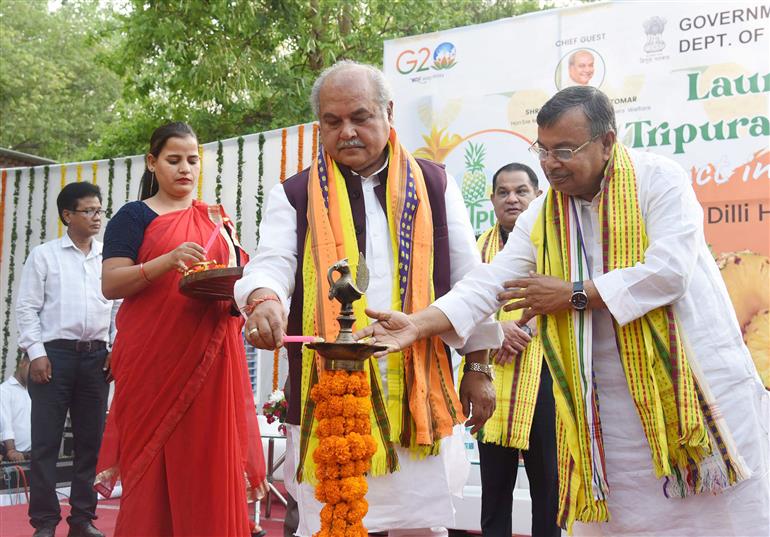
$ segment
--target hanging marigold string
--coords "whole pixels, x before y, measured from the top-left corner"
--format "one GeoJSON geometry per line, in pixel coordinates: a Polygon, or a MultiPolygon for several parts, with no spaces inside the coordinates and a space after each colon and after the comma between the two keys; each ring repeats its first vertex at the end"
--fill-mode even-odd
{"type": "Polygon", "coordinates": [[[281,138],[281,148],[280,171],[280,181],[283,182],[286,178],[286,170],[287,148],[287,129],[282,129],[281,138]]]}
{"type": "Polygon", "coordinates": [[[236,232],[240,241],[241,234],[242,212],[243,171],[244,161],[244,141],[243,137],[238,137],[237,142],[237,177],[236,200],[236,232]]]}
{"type": "Polygon", "coordinates": [[[129,201],[130,197],[131,173],[132,162],[130,158],[126,158],[124,162],[126,170],[125,196],[125,200],[126,204],[129,201]]]}
{"type": "MultiPolygon", "coordinates": [[[[65,164],[60,167],[60,188],[63,189],[66,184],[66,176],[67,168],[65,164]]],[[[63,226],[60,217],[57,222],[57,235],[59,238],[62,237],[63,230],[63,226]]]]}
{"type": "Polygon", "coordinates": [[[76,179],[77,183],[82,182],[82,173],[83,169],[81,164],[77,164],[76,167],[76,179]]]}
{"type": "Polygon", "coordinates": [[[224,158],[223,157],[223,145],[220,139],[217,143],[217,155],[216,159],[217,165],[217,173],[215,179],[215,195],[216,203],[221,204],[222,181],[222,174],[224,158]]]}
{"type": "Polygon", "coordinates": [[[260,133],[258,137],[258,179],[256,199],[257,204],[255,213],[256,219],[256,235],[257,243],[259,243],[260,235],[259,227],[261,222],[264,197],[264,182],[263,184],[264,166],[263,156],[265,141],[265,137],[263,133],[260,133]]]}
{"type": "Polygon", "coordinates": [[[10,336],[10,322],[11,309],[13,301],[13,286],[15,278],[15,254],[18,235],[17,231],[19,210],[19,198],[21,178],[22,171],[18,168],[15,173],[13,196],[13,221],[11,230],[10,241],[7,287],[5,299],[5,317],[6,321],[3,325],[3,335],[2,356],[0,359],[0,372],[4,375],[6,367],[6,362],[8,354],[8,348],[10,336]]]}
{"type": "Polygon", "coordinates": [[[41,211],[41,219],[40,242],[44,242],[47,236],[47,216],[48,198],[49,190],[50,168],[47,164],[43,169],[44,173],[43,190],[43,201],[41,211]]]}
{"type": "Polygon", "coordinates": [[[92,184],[96,185],[97,183],[97,176],[98,166],[97,162],[92,162],[92,184]]]}
{"type": "Polygon", "coordinates": [[[30,167],[28,171],[29,183],[28,192],[29,190],[29,196],[27,206],[27,212],[26,219],[27,217],[25,232],[25,248],[24,259],[26,260],[29,254],[32,234],[32,207],[34,198],[35,182],[35,171],[34,167],[30,167]]]}
{"type": "Polygon", "coordinates": [[[4,220],[6,204],[7,182],[7,170],[3,170],[0,174],[0,245],[0,264],[2,261],[4,252],[3,248],[4,236],[4,220]]]}
{"type": "Polygon", "coordinates": [[[368,503],[365,498],[368,488],[365,474],[369,471],[371,459],[376,450],[376,444],[372,436],[369,415],[371,407],[371,389],[365,372],[333,371],[323,371],[319,381],[311,390],[311,397],[316,404],[315,413],[319,443],[313,453],[316,469],[317,484],[315,490],[316,499],[325,504],[320,512],[321,528],[313,537],[366,537],[368,533],[362,522],[368,510],[368,503]]]}
{"type": "Polygon", "coordinates": [[[115,163],[114,159],[110,158],[108,161],[108,185],[107,200],[106,217],[109,218],[112,216],[113,202],[113,192],[115,169],[114,171],[115,163]]]}
{"type": "Polygon", "coordinates": [[[299,125],[298,128],[297,164],[297,173],[301,172],[304,167],[303,165],[304,149],[304,125],[299,125]]]}
{"type": "MultiPolygon", "coordinates": [[[[280,182],[283,183],[286,179],[286,169],[287,147],[287,129],[283,129],[281,136],[281,149],[280,172],[280,182]]],[[[279,355],[279,349],[275,349],[273,357],[273,392],[278,388],[279,355]]]]}
{"type": "Polygon", "coordinates": [[[204,162],[203,161],[204,150],[202,145],[198,145],[199,165],[200,169],[199,174],[197,192],[197,196],[198,200],[202,200],[203,194],[203,182],[204,178],[203,167],[204,162]]]}
{"type": "Polygon", "coordinates": [[[319,127],[317,123],[312,123],[312,149],[311,154],[314,155],[318,152],[319,148],[318,143],[319,127]]]}

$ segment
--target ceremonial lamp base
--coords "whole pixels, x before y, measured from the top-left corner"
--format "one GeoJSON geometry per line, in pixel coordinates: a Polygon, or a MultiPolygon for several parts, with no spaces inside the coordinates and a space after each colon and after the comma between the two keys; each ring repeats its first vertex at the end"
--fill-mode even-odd
{"type": "Polygon", "coordinates": [[[340,325],[340,331],[335,342],[321,342],[306,344],[307,347],[319,353],[324,359],[325,370],[364,371],[366,360],[376,352],[386,350],[387,346],[355,341],[352,336],[352,326],[355,320],[351,303],[343,303],[341,313],[337,318],[340,325]]]}

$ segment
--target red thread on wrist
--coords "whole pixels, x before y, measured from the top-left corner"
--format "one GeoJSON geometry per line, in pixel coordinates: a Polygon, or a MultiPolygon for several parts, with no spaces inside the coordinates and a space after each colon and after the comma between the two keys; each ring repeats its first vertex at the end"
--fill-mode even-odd
{"type": "Polygon", "coordinates": [[[266,295],[255,299],[242,308],[242,310],[247,316],[251,314],[257,306],[267,301],[277,301],[280,305],[281,301],[276,295],[266,295]]]}

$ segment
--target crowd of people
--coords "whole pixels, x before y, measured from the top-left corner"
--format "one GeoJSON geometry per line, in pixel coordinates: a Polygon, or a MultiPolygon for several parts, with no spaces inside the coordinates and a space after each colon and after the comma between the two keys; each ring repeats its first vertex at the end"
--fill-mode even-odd
{"type": "Polygon", "coordinates": [[[703,234],[703,214],[683,169],[667,158],[628,149],[618,140],[613,107],[603,92],[583,83],[562,90],[544,103],[537,116],[538,136],[532,145],[549,185],[540,185],[533,169],[519,162],[499,163],[490,196],[497,223],[475,238],[456,181],[441,164],[413,157],[394,130],[394,100],[381,70],[344,59],[319,74],[309,97],[320,128],[321,147],[309,167],[270,190],[254,256],[244,251],[223,208],[195,200],[200,168],[197,136],[187,123],[164,124],[151,135],[139,200],[125,204],[110,220],[101,243],[101,192],[88,182],[67,184],[56,199],[65,235],[34,248],[25,263],[16,307],[20,345],[27,357],[1,387],[0,432],[10,461],[30,456],[30,519],[36,537],[52,537],[61,518],[54,471],[67,412],[71,416],[75,450],[68,535],[102,537],[94,525],[97,491],[108,497],[118,479],[123,489],[115,536],[246,536],[251,534],[247,504],[266,493],[265,466],[242,338],[261,350],[287,349],[289,367],[285,484],[290,497],[284,534],[311,537],[319,532],[321,506],[309,481],[316,465],[308,446],[315,425],[307,404],[317,362],[311,350],[283,340],[287,334],[333,338],[337,333],[324,301],[328,292],[325,270],[347,252],[361,252],[371,272],[365,311],[357,311],[355,337],[387,346],[376,356],[371,415],[376,448],[367,477],[367,531],[395,536],[447,535],[456,524],[452,496],[461,494],[470,470],[464,444],[465,427],[478,437],[482,495],[479,522],[485,537],[512,534],[512,496],[521,456],[530,481],[532,536],[577,535],[767,535],[770,522],[768,398],[742,339],[732,306],[703,234]],[[177,290],[181,272],[212,258],[245,268],[234,288],[234,304],[188,297],[177,290]],[[459,379],[453,374],[452,349],[464,357],[459,379]],[[108,387],[114,378],[115,388],[106,423],[108,387]],[[27,430],[18,421],[25,409],[31,416],[27,430]]]}

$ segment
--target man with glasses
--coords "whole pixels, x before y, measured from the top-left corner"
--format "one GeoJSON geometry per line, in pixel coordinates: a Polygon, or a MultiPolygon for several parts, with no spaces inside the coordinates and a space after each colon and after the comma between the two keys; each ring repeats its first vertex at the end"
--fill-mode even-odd
{"type": "Polygon", "coordinates": [[[22,272],[16,308],[19,342],[30,358],[28,390],[32,401],[30,492],[29,514],[35,537],[52,537],[61,518],[56,488],[57,476],[56,467],[66,416],[70,412],[74,444],[74,458],[70,497],[69,537],[104,537],[93,525],[97,498],[93,487],[97,457],[102,438],[108,393],[109,363],[108,343],[114,338],[115,316],[121,301],[106,300],[101,291],[102,243],[94,238],[100,231],[102,222],[101,193],[98,186],[82,182],[67,184],[57,197],[58,214],[67,231],[63,237],[42,244],[32,249],[22,272]]]}
{"type": "Polygon", "coordinates": [[[614,111],[607,97],[594,87],[576,86],[558,92],[538,111],[538,138],[533,147],[552,188],[519,217],[505,247],[491,262],[474,269],[432,306],[408,316],[393,312],[368,312],[380,321],[354,334],[394,348],[433,334],[468,336],[476,324],[511,299],[504,309],[523,309],[523,320],[538,317],[538,332],[529,345],[541,344],[553,379],[556,406],[559,483],[559,524],[579,535],[766,535],[770,526],[768,398],[741,335],[733,307],[703,234],[703,213],[684,169],[664,156],[630,150],[617,141],[614,111]]]}

